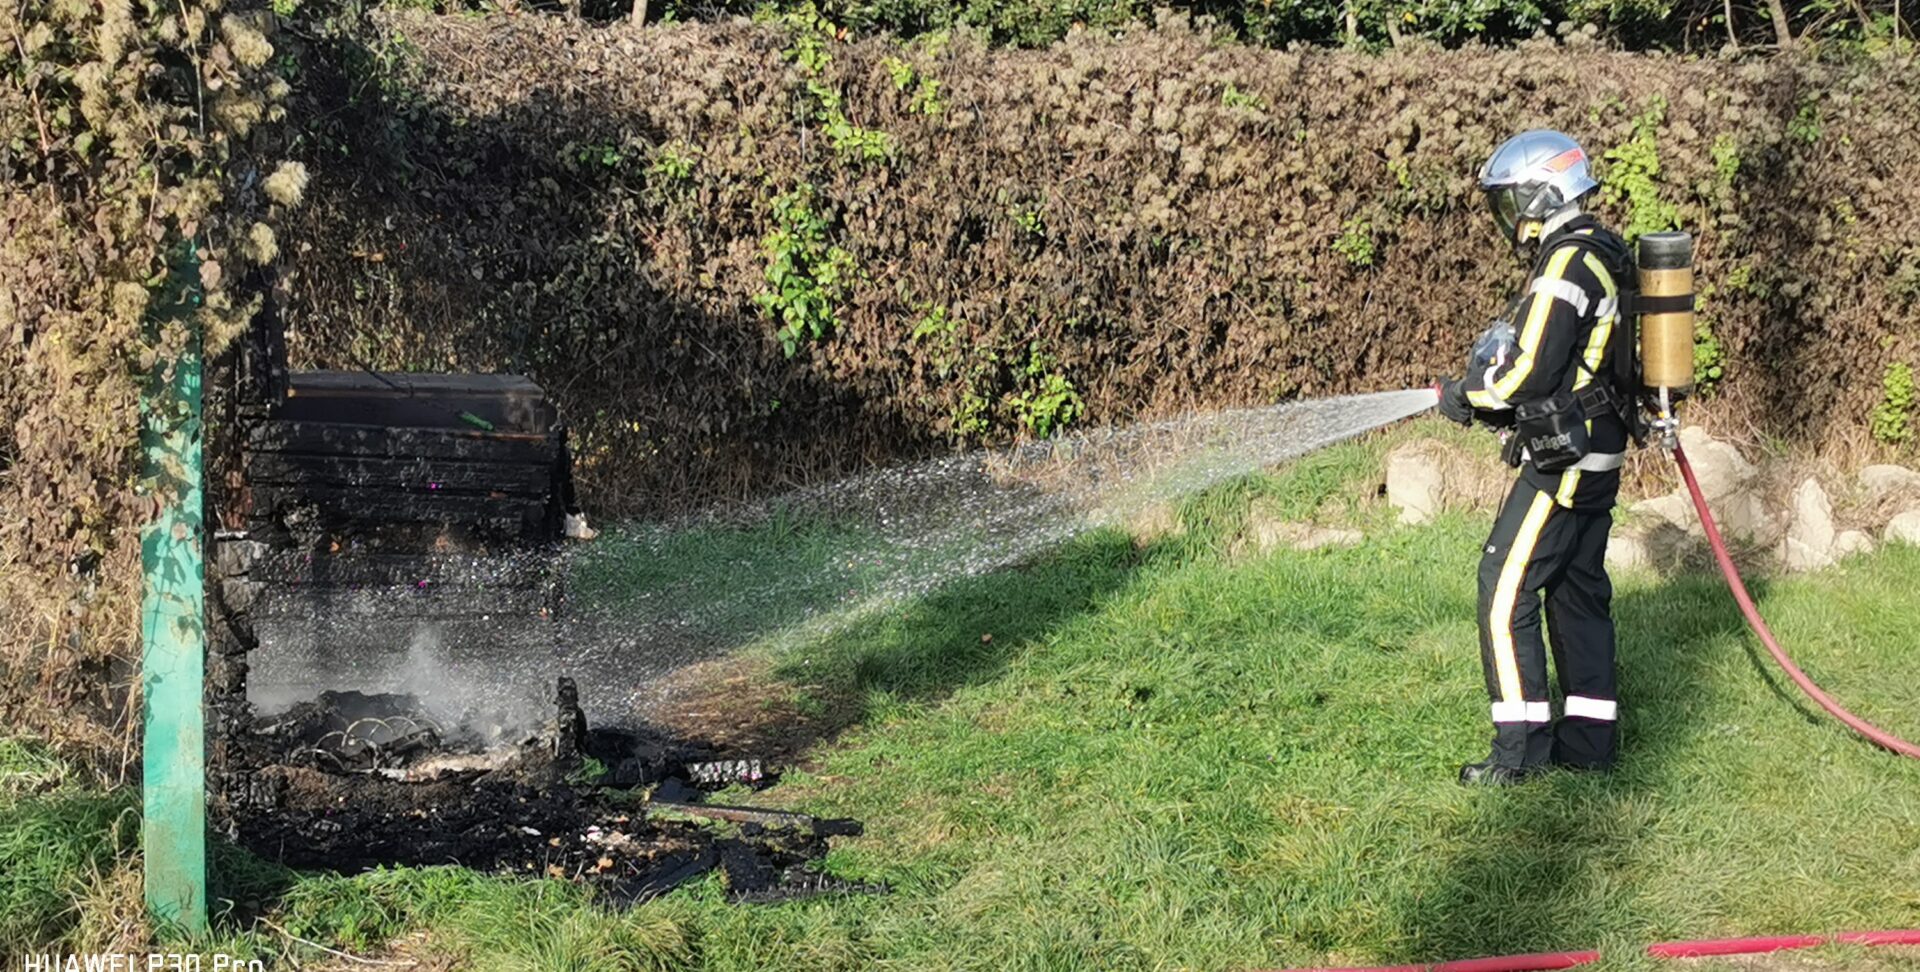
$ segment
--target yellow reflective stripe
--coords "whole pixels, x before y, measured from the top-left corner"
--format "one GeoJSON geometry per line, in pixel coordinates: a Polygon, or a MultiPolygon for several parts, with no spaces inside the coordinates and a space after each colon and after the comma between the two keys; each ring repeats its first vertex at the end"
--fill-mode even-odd
{"type": "MultiPolygon", "coordinates": [[[[1587,370],[1576,375],[1573,387],[1577,390],[1590,384],[1601,368],[1611,336],[1611,332],[1618,320],[1617,287],[1605,265],[1589,252],[1584,252],[1584,263],[1602,284],[1606,298],[1615,300],[1615,312],[1596,320],[1582,358],[1587,370]]],[[[1581,471],[1576,469],[1563,472],[1560,486],[1555,495],[1555,502],[1562,507],[1571,509],[1581,476],[1581,471]]],[[[1590,436],[1593,426],[1592,420],[1588,419],[1584,424],[1590,436]]]]}
{"type": "Polygon", "coordinates": [[[1617,289],[1616,282],[1604,263],[1597,258],[1592,252],[1583,251],[1585,264],[1601,283],[1606,296],[1611,297],[1617,296],[1617,289]]]}
{"type": "Polygon", "coordinates": [[[1512,626],[1514,606],[1539,537],[1554,506],[1554,498],[1542,492],[1535,494],[1502,568],[1490,606],[1487,621],[1502,701],[1520,701],[1524,698],[1513,641],[1512,626]]]}
{"type": "Polygon", "coordinates": [[[1468,390],[1467,395],[1470,404],[1477,409],[1493,411],[1511,407],[1506,403],[1497,399],[1489,392],[1484,389],[1480,390],[1468,390]]]}
{"type": "Polygon", "coordinates": [[[1590,375],[1597,375],[1603,360],[1613,328],[1618,319],[1617,298],[1617,287],[1603,264],[1591,253],[1585,253],[1584,265],[1601,281],[1606,299],[1616,299],[1615,312],[1596,321],[1582,358],[1587,370],[1576,375],[1573,388],[1577,390],[1591,384],[1590,375]]]}
{"type": "MultiPolygon", "coordinates": [[[[1520,351],[1511,370],[1495,382],[1493,390],[1500,398],[1511,399],[1531,372],[1554,298],[1544,294],[1535,293],[1530,303],[1526,322],[1520,336],[1520,351]]],[[[1564,279],[1567,267],[1578,247],[1562,247],[1549,261],[1541,276],[1548,279],[1564,279]]]]}
{"type": "MultiPolygon", "coordinates": [[[[1565,471],[1561,478],[1561,484],[1554,497],[1555,502],[1562,507],[1571,508],[1581,475],[1581,470],[1574,469],[1565,471]]],[[[1591,420],[1587,424],[1591,432],[1591,420]]]]}

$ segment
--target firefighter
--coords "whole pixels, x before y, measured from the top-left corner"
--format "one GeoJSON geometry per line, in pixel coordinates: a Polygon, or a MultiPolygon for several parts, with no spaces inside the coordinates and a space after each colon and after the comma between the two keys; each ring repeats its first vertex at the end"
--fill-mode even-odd
{"type": "Polygon", "coordinates": [[[1489,757],[1460,768],[1462,785],[1514,784],[1551,766],[1606,770],[1614,760],[1616,747],[1615,630],[1610,608],[1612,587],[1603,562],[1632,419],[1630,372],[1621,371],[1635,353],[1621,295],[1634,279],[1624,243],[1581,210],[1581,201],[1597,188],[1586,155],[1572,137],[1537,129],[1519,134],[1498,147],[1482,168],[1478,179],[1499,229],[1532,269],[1526,288],[1473,346],[1467,375],[1440,383],[1440,412],[1463,425],[1479,419],[1506,435],[1505,459],[1520,470],[1496,520],[1480,561],[1478,611],[1482,661],[1495,729],[1489,757]],[[1547,649],[1550,642],[1563,702],[1555,721],[1547,679],[1547,649]]]}

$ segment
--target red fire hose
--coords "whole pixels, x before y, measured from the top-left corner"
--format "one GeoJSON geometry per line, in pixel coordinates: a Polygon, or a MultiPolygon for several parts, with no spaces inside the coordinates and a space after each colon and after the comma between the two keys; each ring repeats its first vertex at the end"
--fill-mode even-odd
{"type": "Polygon", "coordinates": [[[1719,566],[1750,627],[1788,677],[1822,708],[1854,731],[1877,745],[1901,755],[1920,760],[1920,747],[1880,729],[1852,713],[1817,686],[1786,654],[1759,613],[1730,556],[1684,450],[1676,443],[1672,451],[1719,566]]]}
{"type": "Polygon", "coordinates": [[[1832,943],[1863,945],[1920,945],[1920,930],[1889,930],[1868,932],[1847,932],[1831,935],[1802,935],[1664,942],[1649,945],[1646,950],[1648,955],[1658,958],[1692,958],[1714,956],[1760,954],[1785,950],[1817,947],[1832,943]]]}
{"type": "Polygon", "coordinates": [[[1589,950],[1488,957],[1429,964],[1371,967],[1329,968],[1290,970],[1290,972],[1548,972],[1573,968],[1598,961],[1601,954],[1597,951],[1589,950]]]}
{"type": "Polygon", "coordinates": [[[1657,943],[1647,946],[1646,953],[1655,958],[1691,958],[1734,955],[1765,954],[1778,951],[1818,947],[1829,943],[1833,937],[1822,935],[1791,935],[1787,936],[1764,936],[1730,939],[1708,939],[1657,943]]]}

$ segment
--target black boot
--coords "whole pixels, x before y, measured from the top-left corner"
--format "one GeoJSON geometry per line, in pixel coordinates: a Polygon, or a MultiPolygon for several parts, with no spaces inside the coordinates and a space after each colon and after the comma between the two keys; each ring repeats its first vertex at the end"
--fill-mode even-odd
{"type": "Polygon", "coordinates": [[[1458,780],[1464,786],[1504,786],[1519,783],[1545,770],[1549,765],[1552,749],[1551,727],[1544,723],[1497,723],[1495,728],[1489,756],[1480,762],[1461,766],[1458,780]]]}
{"type": "Polygon", "coordinates": [[[1512,766],[1499,763],[1490,757],[1482,762],[1462,765],[1457,782],[1464,786],[1508,786],[1520,783],[1538,774],[1544,768],[1539,766],[1512,766]]]}

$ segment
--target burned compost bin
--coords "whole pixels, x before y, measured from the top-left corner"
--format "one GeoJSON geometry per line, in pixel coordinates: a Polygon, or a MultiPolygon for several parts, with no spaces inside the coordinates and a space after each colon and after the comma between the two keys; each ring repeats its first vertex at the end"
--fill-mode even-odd
{"type": "Polygon", "coordinates": [[[560,588],[554,555],[571,485],[564,429],[541,387],[525,377],[506,375],[432,375],[326,371],[289,372],[269,362],[256,407],[238,423],[224,523],[237,527],[215,537],[221,602],[239,638],[236,681],[227,688],[264,713],[275,714],[324,690],[411,693],[444,723],[489,730],[494,738],[539,724],[552,686],[512,684],[490,666],[502,658],[547,656],[555,651],[560,588]]]}
{"type": "Polygon", "coordinates": [[[558,413],[535,382],[521,376],[288,371],[274,332],[258,328],[218,394],[225,418],[212,450],[227,472],[214,488],[209,677],[211,809],[217,826],[235,843],[289,866],[354,871],[382,865],[445,864],[582,883],[618,902],[635,902],[717,869],[735,901],[872,889],[823,876],[815,867],[831,837],[858,834],[857,824],[752,808],[709,805],[706,794],[733,786],[764,787],[775,775],[750,754],[727,752],[641,726],[589,727],[573,679],[501,677],[501,658],[551,659],[558,651],[564,600],[557,553],[571,501],[569,454],[558,413]]]}

